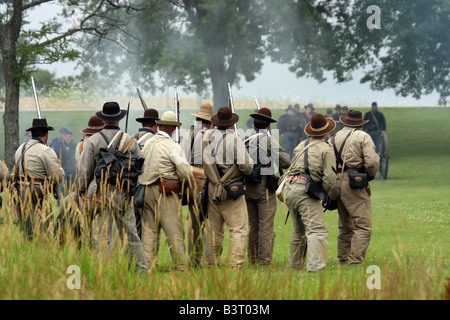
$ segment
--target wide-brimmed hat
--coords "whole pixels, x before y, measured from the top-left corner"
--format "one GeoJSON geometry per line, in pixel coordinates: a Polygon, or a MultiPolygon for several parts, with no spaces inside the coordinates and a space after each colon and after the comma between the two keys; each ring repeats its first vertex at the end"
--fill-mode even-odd
{"type": "Polygon", "coordinates": [[[286,112],[290,110],[294,110],[294,107],[292,105],[288,105],[287,110],[286,108],[286,112]]]}
{"type": "Polygon", "coordinates": [[[157,110],[153,108],[150,108],[144,111],[144,116],[139,118],[134,119],[136,120],[136,121],[141,123],[145,121],[152,120],[160,120],[158,111],[157,110]]]}
{"type": "Polygon", "coordinates": [[[227,106],[222,106],[224,107],[219,108],[217,114],[211,117],[211,122],[217,127],[228,127],[232,125],[233,125],[239,121],[239,116],[231,111],[231,108],[227,106]]]}
{"type": "Polygon", "coordinates": [[[311,120],[305,127],[304,132],[309,136],[322,136],[326,135],[334,130],[336,126],[336,122],[334,120],[326,118],[320,113],[316,113],[318,114],[314,114],[311,118],[311,120]]]}
{"type": "Polygon", "coordinates": [[[345,126],[352,127],[360,127],[370,121],[368,120],[363,120],[361,112],[356,110],[349,110],[347,114],[348,115],[344,115],[340,116],[339,121],[345,125],[345,126]]]}
{"type": "Polygon", "coordinates": [[[274,119],[273,120],[271,111],[269,108],[263,107],[255,113],[254,114],[250,114],[250,117],[267,121],[271,123],[277,122],[278,121],[274,119]]]}
{"type": "Polygon", "coordinates": [[[178,127],[182,125],[182,123],[181,123],[176,120],[176,116],[174,112],[172,111],[167,111],[165,112],[164,112],[160,120],[156,120],[156,123],[159,125],[174,126],[178,127]]]}
{"type": "Polygon", "coordinates": [[[87,128],[81,130],[81,133],[88,134],[94,134],[100,132],[104,127],[104,122],[94,115],[89,119],[87,128]]]}
{"type": "Polygon", "coordinates": [[[55,129],[47,124],[47,120],[45,118],[43,119],[34,118],[32,122],[32,127],[31,127],[24,131],[33,131],[37,130],[44,131],[54,131],[55,129]]]}
{"type": "Polygon", "coordinates": [[[191,113],[191,115],[204,120],[211,121],[211,118],[214,114],[213,110],[213,106],[209,103],[203,103],[200,107],[197,113],[191,113]]]}
{"type": "Polygon", "coordinates": [[[116,122],[122,119],[126,116],[127,111],[126,110],[122,110],[117,102],[106,102],[103,106],[102,111],[97,112],[96,115],[98,118],[106,122],[116,122]]]}
{"type": "Polygon", "coordinates": [[[309,103],[303,107],[306,109],[309,107],[311,107],[311,108],[314,112],[315,108],[312,103],[309,103]]]}

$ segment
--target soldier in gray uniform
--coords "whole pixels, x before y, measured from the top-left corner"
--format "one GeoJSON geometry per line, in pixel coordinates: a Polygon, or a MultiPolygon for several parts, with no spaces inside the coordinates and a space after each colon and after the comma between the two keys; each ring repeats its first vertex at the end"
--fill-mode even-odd
{"type": "Polygon", "coordinates": [[[144,111],[144,116],[136,119],[136,121],[142,123],[142,128],[140,128],[138,133],[135,136],[135,138],[138,142],[140,149],[142,150],[144,145],[147,140],[154,136],[157,131],[158,126],[156,122],[159,118],[158,110],[151,108],[144,111]]]}
{"type": "MultiPolygon", "coordinates": [[[[136,260],[136,270],[143,274],[147,271],[141,242],[137,234],[135,217],[133,204],[126,189],[116,185],[106,183],[98,185],[94,193],[92,191],[96,182],[94,174],[96,163],[99,159],[100,149],[108,147],[108,142],[115,146],[120,138],[119,150],[123,150],[127,148],[130,153],[136,155],[141,156],[141,152],[138,144],[133,137],[129,136],[121,131],[119,127],[119,121],[126,116],[126,110],[121,110],[117,102],[108,102],[104,104],[102,111],[96,113],[97,117],[105,122],[105,126],[103,130],[93,135],[85,142],[83,151],[78,166],[78,178],[80,194],[84,196],[89,188],[88,198],[100,199],[103,210],[97,213],[92,223],[94,236],[94,244],[97,250],[104,243],[99,243],[99,238],[108,228],[111,224],[108,222],[114,219],[119,230],[119,234],[122,239],[127,238],[127,250],[131,259],[136,260]]],[[[107,239],[108,250],[110,244],[107,239]]]]}

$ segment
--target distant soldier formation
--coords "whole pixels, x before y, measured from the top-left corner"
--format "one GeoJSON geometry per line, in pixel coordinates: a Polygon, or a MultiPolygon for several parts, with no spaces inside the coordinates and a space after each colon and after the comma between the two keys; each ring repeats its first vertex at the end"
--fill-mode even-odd
{"type": "Polygon", "coordinates": [[[48,134],[55,129],[39,116],[25,132],[26,141],[20,145],[15,154],[15,166],[11,176],[4,165],[0,171],[3,181],[8,177],[13,191],[12,199],[20,228],[29,239],[33,239],[38,229],[48,231],[53,215],[49,199],[52,193],[60,206],[58,222],[51,231],[56,238],[65,229],[81,228],[88,245],[100,254],[109,252],[117,239],[121,241],[136,272],[144,274],[158,267],[158,253],[161,246],[168,245],[175,270],[183,271],[190,267],[223,265],[225,226],[229,229],[230,247],[229,266],[239,269],[247,264],[271,266],[276,236],[274,222],[278,199],[286,204],[293,226],[288,255],[289,267],[314,272],[322,270],[327,265],[329,232],[325,222],[324,208],[330,210],[338,209],[339,220],[337,260],[339,264],[355,265],[364,263],[372,232],[372,214],[369,182],[377,173],[380,163],[376,148],[381,130],[386,130],[385,118],[373,102],[372,111],[362,116],[361,112],[337,105],[334,109],[329,108],[325,115],[316,112],[313,104],[306,104],[302,113],[299,104],[289,105],[279,120],[273,119],[271,108],[259,107],[250,116],[252,121],[246,122],[252,133],[241,137],[235,129],[240,119],[230,106],[221,106],[215,115],[212,104],[204,103],[192,114],[192,124],[180,143],[173,137],[182,124],[178,118],[179,110],[161,113],[144,105],[144,115],[134,120],[142,125],[137,133],[127,134],[128,113],[115,102],[106,102],[101,109],[88,119],[83,138],[77,145],[73,140],[73,131],[64,127],[59,128],[58,137],[48,143],[48,134]],[[280,142],[270,129],[275,125],[279,132],[280,142]],[[160,242],[162,230],[167,238],[166,244],[160,242]],[[125,131],[118,125],[126,117],[125,131]],[[188,213],[183,219],[184,205],[188,213]]]}

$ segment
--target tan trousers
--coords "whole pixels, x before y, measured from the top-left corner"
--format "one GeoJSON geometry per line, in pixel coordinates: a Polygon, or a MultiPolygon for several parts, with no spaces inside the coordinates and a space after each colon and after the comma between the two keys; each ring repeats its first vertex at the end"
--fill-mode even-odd
{"type": "Polygon", "coordinates": [[[307,244],[307,271],[312,272],[321,270],[325,267],[327,262],[328,240],[329,233],[325,223],[324,212],[320,200],[314,200],[304,192],[306,184],[304,180],[296,179],[291,182],[287,181],[284,188],[284,192],[286,197],[286,203],[288,207],[293,224],[293,231],[291,235],[290,244],[289,260],[291,268],[301,268],[304,261],[304,254],[307,244]]]}
{"type": "MultiPolygon", "coordinates": [[[[245,262],[245,254],[247,246],[248,226],[248,216],[245,197],[241,196],[235,200],[231,199],[224,200],[220,205],[216,205],[210,200],[208,204],[208,218],[206,224],[205,258],[207,266],[220,265],[219,260],[223,250],[224,228],[225,222],[229,230],[230,236],[231,263],[232,267],[239,268],[243,267],[245,262]]],[[[211,187],[208,191],[211,199],[211,187]]]]}
{"type": "Polygon", "coordinates": [[[271,264],[274,245],[275,234],[274,229],[274,219],[277,205],[275,193],[273,192],[269,192],[266,187],[267,183],[266,177],[263,178],[260,184],[247,184],[245,198],[248,211],[249,223],[249,228],[248,255],[250,264],[259,263],[257,264],[267,265],[271,264]]]}
{"type": "Polygon", "coordinates": [[[341,185],[339,198],[337,199],[338,203],[339,225],[337,254],[338,262],[342,264],[359,264],[363,263],[371,239],[372,229],[372,216],[371,201],[370,197],[365,189],[354,189],[350,188],[348,174],[344,172],[342,183],[340,184],[341,174],[338,175],[337,185],[341,185]]]}
{"type": "Polygon", "coordinates": [[[142,220],[142,240],[146,262],[149,268],[153,269],[156,265],[158,246],[158,238],[161,227],[165,234],[169,245],[170,253],[176,269],[183,270],[189,265],[184,240],[184,232],[181,202],[177,195],[160,193],[158,184],[153,184],[146,187],[145,197],[142,220]]]}
{"type": "Polygon", "coordinates": [[[125,244],[132,263],[136,263],[135,267],[137,272],[146,273],[147,267],[145,263],[142,245],[137,233],[136,224],[133,205],[130,201],[129,197],[126,192],[117,192],[115,186],[109,186],[109,190],[105,196],[105,209],[95,215],[92,222],[93,234],[93,243],[95,248],[100,251],[104,250],[102,243],[106,242],[109,250],[113,236],[113,226],[115,221],[120,237],[125,244]]]}

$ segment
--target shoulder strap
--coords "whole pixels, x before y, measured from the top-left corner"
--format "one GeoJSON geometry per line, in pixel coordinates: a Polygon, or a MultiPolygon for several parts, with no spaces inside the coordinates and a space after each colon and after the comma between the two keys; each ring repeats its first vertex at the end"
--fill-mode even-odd
{"type": "Polygon", "coordinates": [[[81,142],[80,140],[80,144],[79,151],[80,155],[81,155],[83,150],[84,140],[82,140],[81,142]]]}
{"type": "Polygon", "coordinates": [[[128,150],[135,139],[136,138],[132,137],[127,145],[123,151],[123,154],[125,154],[128,150]]]}
{"type": "Polygon", "coordinates": [[[33,146],[37,145],[40,142],[35,142],[37,143],[32,144],[25,149],[25,148],[27,144],[28,143],[24,143],[24,145],[22,149],[22,153],[18,160],[18,162],[21,161],[22,173],[25,174],[24,167],[24,156],[26,152],[27,151],[33,146]]]}
{"type": "Polygon", "coordinates": [[[288,170],[287,171],[286,175],[289,175],[294,164],[297,160],[300,157],[312,146],[316,143],[312,143],[306,146],[305,144],[305,147],[301,152],[296,154],[293,158],[291,162],[291,164],[288,170]]]}
{"type": "MultiPolygon", "coordinates": [[[[304,153],[305,153],[304,160],[304,169],[306,174],[309,174],[308,163],[308,150],[306,149],[304,153]]],[[[309,136],[306,140],[305,144],[305,148],[308,145],[309,141],[309,136]]]]}
{"type": "Polygon", "coordinates": [[[203,132],[203,130],[197,130],[199,131],[195,132],[195,127],[193,131],[192,130],[192,135],[191,139],[190,148],[189,152],[190,152],[189,156],[191,164],[192,163],[194,163],[194,155],[193,148],[195,140],[195,139],[197,135],[200,131],[203,132]]]}
{"type": "Polygon", "coordinates": [[[99,133],[103,138],[108,146],[109,147],[110,142],[106,136],[101,130],[99,133]]]}
{"type": "Polygon", "coordinates": [[[139,138],[137,142],[138,142],[139,145],[144,139],[144,138],[150,134],[150,132],[146,132],[141,138],[139,138]]]}
{"type": "Polygon", "coordinates": [[[351,130],[347,135],[342,144],[339,151],[337,151],[335,143],[335,136],[332,137],[331,142],[332,143],[336,158],[337,165],[336,168],[337,170],[338,164],[343,165],[342,157],[341,157],[344,147],[345,144],[350,135],[355,131],[353,130],[351,130]]]}

